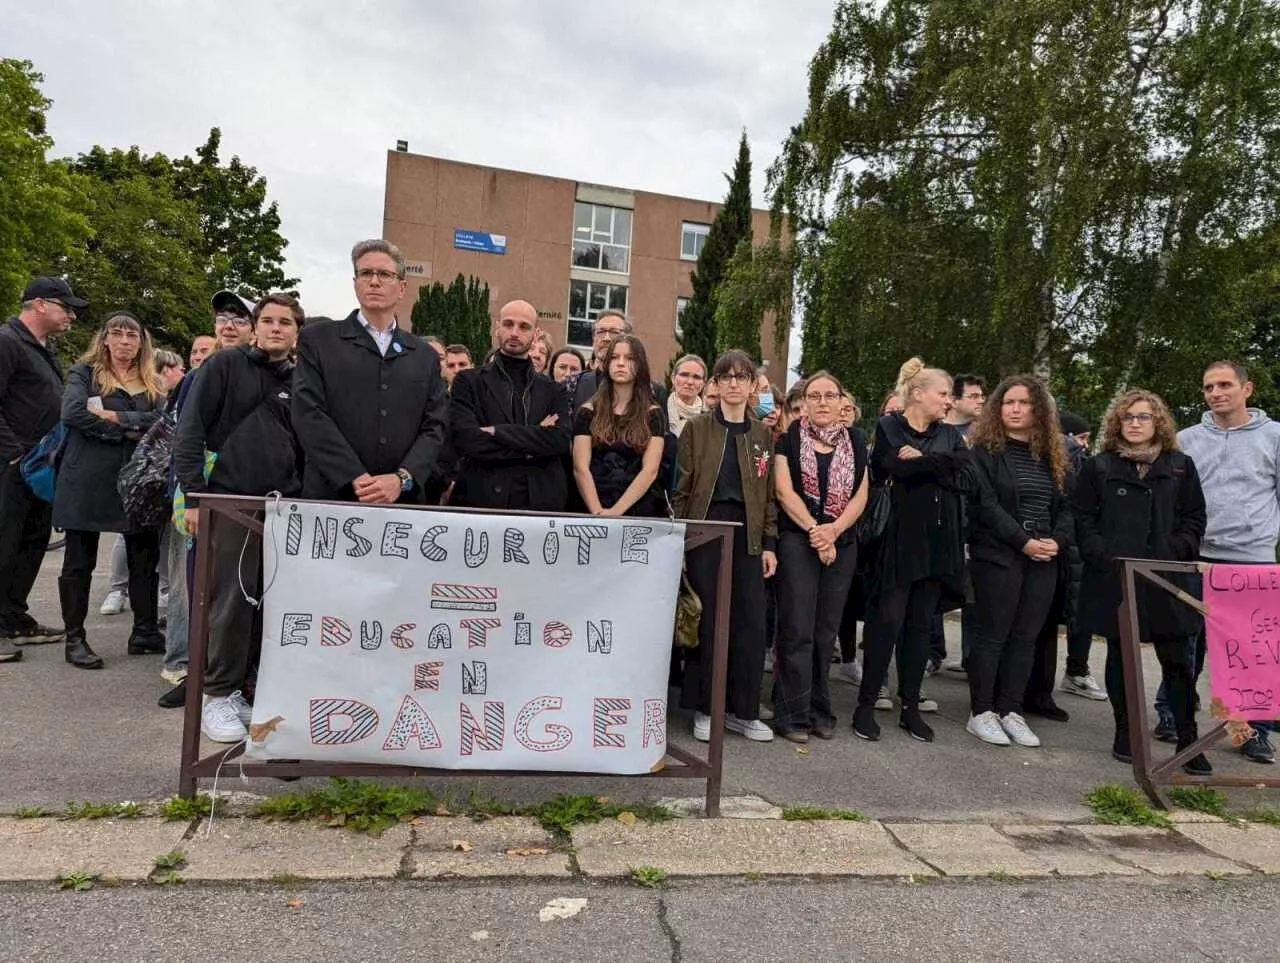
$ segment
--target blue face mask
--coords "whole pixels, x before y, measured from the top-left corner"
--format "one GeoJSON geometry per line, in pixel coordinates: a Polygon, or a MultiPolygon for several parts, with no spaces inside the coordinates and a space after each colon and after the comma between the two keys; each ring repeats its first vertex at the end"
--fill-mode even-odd
{"type": "Polygon", "coordinates": [[[771,391],[767,391],[759,395],[757,403],[753,410],[757,417],[763,418],[773,413],[774,409],[774,399],[771,391]]]}

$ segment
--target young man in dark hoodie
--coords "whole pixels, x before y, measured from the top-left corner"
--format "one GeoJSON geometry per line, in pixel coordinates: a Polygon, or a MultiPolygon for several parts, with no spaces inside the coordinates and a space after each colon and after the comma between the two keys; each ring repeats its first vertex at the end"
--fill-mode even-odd
{"type": "MultiPolygon", "coordinates": [[[[299,452],[291,421],[293,354],[305,316],[296,298],[285,294],[270,294],[260,299],[252,315],[254,345],[223,349],[205,361],[179,418],[174,457],[178,481],[189,496],[203,492],[261,496],[277,491],[288,497],[301,491],[299,452]],[[213,453],[213,465],[206,479],[206,452],[213,453]]],[[[244,595],[258,596],[261,584],[261,537],[238,526],[222,523],[213,538],[214,580],[209,607],[210,626],[201,723],[202,732],[213,741],[234,743],[245,739],[252,708],[242,695],[254,649],[262,641],[260,616],[244,595]]],[[[188,530],[198,538],[207,519],[204,511],[188,506],[185,519],[188,530]]]]}

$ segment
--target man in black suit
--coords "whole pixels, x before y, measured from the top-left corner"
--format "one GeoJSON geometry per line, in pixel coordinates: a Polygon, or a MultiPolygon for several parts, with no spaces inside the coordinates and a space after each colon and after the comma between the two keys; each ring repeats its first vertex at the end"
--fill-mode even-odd
{"type": "Polygon", "coordinates": [[[305,455],[303,498],[354,500],[369,504],[424,501],[424,488],[435,475],[448,424],[447,398],[437,353],[416,336],[398,328],[395,311],[406,291],[404,257],[395,246],[381,239],[362,241],[353,247],[354,288],[360,308],[345,319],[308,325],[299,337],[292,420],[305,455]]]}
{"type": "Polygon", "coordinates": [[[519,300],[503,305],[493,329],[498,348],[491,360],[481,366],[458,371],[453,380],[450,411],[453,447],[462,460],[451,503],[461,506],[563,512],[568,494],[564,463],[571,441],[571,420],[568,394],[545,375],[535,372],[528,356],[537,332],[537,311],[528,301],[519,300]]]}

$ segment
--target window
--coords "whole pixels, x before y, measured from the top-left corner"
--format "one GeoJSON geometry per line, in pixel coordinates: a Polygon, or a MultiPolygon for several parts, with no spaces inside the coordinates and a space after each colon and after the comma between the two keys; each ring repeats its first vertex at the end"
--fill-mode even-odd
{"type": "Polygon", "coordinates": [[[697,260],[705,244],[711,225],[689,222],[682,222],[681,247],[680,256],[682,260],[697,260]]]}
{"type": "Polygon", "coordinates": [[[682,297],[677,297],[676,302],[675,332],[678,337],[682,334],[682,315],[684,311],[690,303],[690,298],[682,297]]]}
{"type": "Polygon", "coordinates": [[[632,211],[625,209],[580,202],[575,202],[572,262],[575,267],[627,274],[629,269],[629,251],[631,243],[632,211]]]}
{"type": "Polygon", "coordinates": [[[571,345],[590,346],[592,341],[592,330],[595,320],[601,312],[608,308],[626,312],[628,286],[576,280],[571,280],[570,287],[567,339],[571,345]]]}

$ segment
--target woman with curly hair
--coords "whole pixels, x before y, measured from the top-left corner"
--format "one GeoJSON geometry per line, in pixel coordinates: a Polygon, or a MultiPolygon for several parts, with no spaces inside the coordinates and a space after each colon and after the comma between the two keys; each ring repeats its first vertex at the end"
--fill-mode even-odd
{"type": "MultiPolygon", "coordinates": [[[[1107,639],[1106,682],[1116,724],[1112,755],[1121,762],[1131,762],[1130,733],[1120,649],[1117,610],[1121,597],[1120,572],[1116,559],[1125,557],[1182,561],[1196,560],[1206,525],[1206,505],[1196,466],[1190,457],[1179,450],[1173,420],[1162,398],[1149,391],[1134,388],[1114,401],[1104,419],[1101,451],[1086,462],[1075,485],[1073,500],[1081,555],[1085,564],[1077,616],[1079,628],[1107,639]]],[[[1151,642],[1161,666],[1177,731],[1179,751],[1197,739],[1194,685],[1186,638],[1196,630],[1196,618],[1190,607],[1139,579],[1136,600],[1141,640],[1151,642]]],[[[1213,769],[1201,753],[1182,767],[1190,774],[1207,774],[1213,769]]],[[[1167,580],[1178,583],[1175,575],[1164,575],[1167,580]]]]}
{"type": "Polygon", "coordinates": [[[1036,639],[1050,612],[1058,587],[1062,563],[1073,536],[1073,520],[1066,494],[1067,460],[1058,428],[1055,406],[1043,380],[1031,375],[1017,375],[1001,381],[969,434],[978,486],[970,533],[970,572],[975,595],[974,612],[976,636],[968,662],[971,708],[967,731],[988,744],[1036,747],[1041,743],[1023,719],[1023,698],[1033,665],[1036,639]]]}

